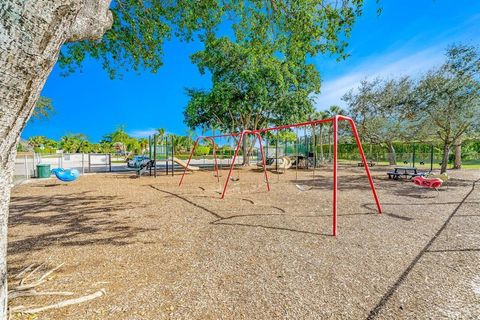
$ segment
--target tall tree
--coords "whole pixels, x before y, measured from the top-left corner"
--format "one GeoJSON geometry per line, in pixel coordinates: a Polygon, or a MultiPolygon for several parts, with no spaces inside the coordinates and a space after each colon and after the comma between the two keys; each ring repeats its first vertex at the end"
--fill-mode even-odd
{"type": "Polygon", "coordinates": [[[430,128],[430,132],[441,140],[443,145],[443,152],[441,169],[442,173],[446,172],[451,148],[460,142],[463,136],[474,126],[478,126],[480,119],[480,54],[478,48],[465,45],[454,45],[447,49],[446,60],[443,65],[428,72],[420,81],[415,92],[415,102],[412,106],[411,113],[419,127],[430,128]]]}
{"type": "Polygon", "coordinates": [[[125,130],[125,126],[121,125],[116,128],[116,130],[104,136],[104,140],[115,144],[120,147],[120,150],[124,153],[128,152],[127,151],[127,147],[131,138],[125,130]]]}
{"type": "Polygon", "coordinates": [[[356,92],[352,90],[345,94],[342,99],[348,104],[348,112],[357,123],[362,136],[371,143],[378,143],[386,146],[388,151],[388,160],[391,165],[396,165],[396,154],[393,142],[405,136],[409,130],[408,111],[408,107],[411,102],[413,83],[408,77],[403,77],[398,79],[385,80],[377,79],[370,81],[362,81],[356,92]]]}
{"type": "MultiPolygon", "coordinates": [[[[326,126],[320,122],[319,126],[319,130],[318,128],[319,133],[318,140],[320,152],[320,162],[324,162],[325,160],[323,146],[324,134],[325,128],[326,126]]],[[[311,114],[309,118],[312,120],[321,120],[329,118],[330,116],[329,112],[325,111],[315,111],[315,112],[311,114]]]]}
{"type": "Polygon", "coordinates": [[[60,146],[64,153],[70,153],[89,152],[89,147],[90,143],[88,142],[87,137],[83,134],[69,134],[65,136],[63,136],[60,140],[60,146]]]}
{"type": "MultiPolygon", "coordinates": [[[[313,65],[301,62],[278,58],[270,47],[260,44],[252,45],[250,41],[238,44],[224,37],[219,39],[212,39],[206,44],[206,49],[193,55],[192,59],[198,66],[203,75],[207,69],[212,76],[213,87],[209,90],[187,90],[190,100],[184,112],[186,122],[189,127],[193,128],[214,126],[224,132],[240,132],[244,130],[253,130],[272,125],[291,123],[303,120],[312,112],[313,108],[310,94],[320,91],[320,79],[318,73],[313,65]]],[[[243,151],[244,164],[249,164],[249,153],[252,145],[244,138],[243,151]]]]}
{"type": "Polygon", "coordinates": [[[190,1],[116,0],[109,11],[110,0],[2,0],[0,4],[0,119],[0,316],[6,318],[6,242],[8,209],[16,148],[21,131],[30,117],[41,90],[59,56],[62,45],[69,43],[61,55],[61,64],[67,72],[79,66],[87,56],[99,60],[112,77],[116,75],[118,69],[150,70],[154,72],[162,65],[162,43],[173,35],[190,41],[195,33],[210,32],[224,20],[231,18],[230,22],[239,38],[263,39],[268,37],[277,46],[277,51],[293,58],[307,54],[314,56],[320,52],[334,52],[343,58],[346,40],[357,15],[361,13],[364,0],[347,0],[333,3],[321,0],[284,2],[265,0],[235,0],[220,1],[208,0],[190,1]]]}

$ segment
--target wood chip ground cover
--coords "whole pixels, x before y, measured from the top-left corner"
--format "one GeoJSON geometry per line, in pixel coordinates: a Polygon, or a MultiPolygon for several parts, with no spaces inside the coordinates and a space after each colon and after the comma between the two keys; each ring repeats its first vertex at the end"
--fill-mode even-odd
{"type": "MultiPolygon", "coordinates": [[[[231,181],[225,200],[219,198],[227,173],[223,172],[218,184],[212,172],[196,172],[186,176],[184,186],[178,187],[179,176],[143,177],[135,180],[130,174],[105,174],[87,175],[70,184],[63,184],[51,179],[20,185],[13,189],[9,226],[9,272],[14,275],[31,263],[45,263],[47,268],[66,263],[44,287],[50,291],[71,291],[80,296],[105,288],[107,294],[90,302],[41,313],[40,319],[357,319],[368,317],[382,319],[441,318],[480,318],[480,195],[479,186],[471,192],[473,181],[480,178],[480,171],[468,170],[453,171],[447,187],[438,192],[419,188],[411,183],[385,179],[387,167],[374,168],[374,182],[384,209],[384,215],[378,216],[363,168],[341,167],[339,178],[338,237],[331,237],[332,183],[331,169],[325,168],[311,172],[290,170],[280,175],[270,174],[272,191],[266,192],[262,173],[254,170],[238,170],[239,181],[231,181]],[[457,211],[440,234],[399,283],[399,279],[458,207],[457,211]],[[385,294],[398,283],[397,287],[385,301],[385,294]],[[295,184],[309,187],[302,191],[295,184]]],[[[11,305],[46,305],[59,301],[57,296],[15,298],[11,305]]],[[[28,319],[17,314],[17,319],[28,319]]]]}

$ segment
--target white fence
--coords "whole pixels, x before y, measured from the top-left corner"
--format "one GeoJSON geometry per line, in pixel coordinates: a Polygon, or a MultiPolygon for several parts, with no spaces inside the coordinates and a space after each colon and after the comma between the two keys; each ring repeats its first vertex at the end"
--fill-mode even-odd
{"type": "Polygon", "coordinates": [[[33,177],[37,177],[37,164],[49,164],[52,168],[77,169],[82,174],[89,172],[112,172],[111,155],[107,154],[64,154],[42,155],[34,153],[26,154],[19,153],[17,156],[15,163],[15,170],[14,174],[15,180],[19,180],[28,179],[33,177]]]}

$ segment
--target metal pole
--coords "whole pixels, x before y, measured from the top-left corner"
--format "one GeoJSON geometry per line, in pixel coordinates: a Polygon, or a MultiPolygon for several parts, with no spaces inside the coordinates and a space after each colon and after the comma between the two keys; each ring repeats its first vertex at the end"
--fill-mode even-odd
{"type": "Polygon", "coordinates": [[[278,173],[278,143],[279,135],[279,131],[276,131],[276,135],[275,156],[276,157],[275,164],[275,169],[278,173]]]}
{"type": "Polygon", "coordinates": [[[221,199],[223,199],[225,195],[226,190],[233,170],[238,153],[242,142],[245,134],[245,132],[242,132],[239,138],[239,139],[234,155],[226,181],[224,187],[221,197],[221,199]]]}
{"type": "Polygon", "coordinates": [[[91,155],[89,152],[88,157],[88,163],[89,173],[91,173],[91,155]]]}
{"type": "Polygon", "coordinates": [[[268,131],[266,134],[266,155],[267,159],[269,155],[268,151],[269,145],[268,135],[268,131]]]}
{"type": "Polygon", "coordinates": [[[412,162],[412,167],[415,167],[416,153],[416,147],[415,143],[413,143],[413,147],[412,162]]]}
{"type": "Polygon", "coordinates": [[[431,144],[430,165],[430,172],[434,171],[433,170],[434,153],[434,149],[433,144],[431,144]]]}
{"type": "Polygon", "coordinates": [[[334,116],[333,125],[333,181],[333,231],[332,229],[333,236],[337,236],[337,194],[338,180],[337,171],[338,167],[337,160],[337,156],[338,138],[337,134],[338,126],[338,116],[334,116]]]}
{"type": "Polygon", "coordinates": [[[304,135],[305,145],[305,164],[307,171],[309,167],[308,164],[308,158],[309,154],[308,151],[309,153],[308,147],[307,136],[306,125],[304,128],[304,133],[305,137],[304,135]]]}
{"type": "Polygon", "coordinates": [[[168,138],[169,137],[165,136],[165,156],[166,172],[167,177],[169,173],[168,162],[168,138]]]}
{"type": "Polygon", "coordinates": [[[84,159],[84,153],[82,153],[82,175],[85,174],[85,170],[84,159]]]}
{"type": "Polygon", "coordinates": [[[315,130],[315,125],[313,125],[312,128],[313,134],[314,154],[314,168],[318,167],[317,166],[317,142],[315,130]]]}
{"type": "Polygon", "coordinates": [[[27,179],[29,178],[28,171],[28,162],[27,155],[25,155],[24,158],[25,175],[26,180],[27,179]]]}
{"type": "Polygon", "coordinates": [[[108,154],[109,164],[109,172],[112,172],[112,167],[111,154],[108,154]]]}
{"type": "Polygon", "coordinates": [[[151,140],[151,136],[149,136],[148,139],[148,143],[149,155],[149,159],[152,160],[152,155],[151,140]]]}
{"type": "Polygon", "coordinates": [[[172,167],[171,174],[173,178],[174,174],[174,137],[172,134],[171,138],[172,148],[171,152],[172,151],[171,155],[172,167]]]}
{"type": "Polygon", "coordinates": [[[179,182],[179,186],[181,186],[183,180],[186,173],[187,169],[189,166],[192,156],[193,155],[197,145],[198,145],[198,143],[200,138],[201,137],[197,138],[192,149],[190,153],[189,158],[187,162],[187,164],[184,168],[184,170],[181,178],[179,182]]]}
{"type": "Polygon", "coordinates": [[[262,141],[261,137],[259,133],[256,133],[256,135],[258,138],[260,148],[262,155],[262,164],[264,171],[265,181],[267,185],[267,191],[270,191],[270,187],[269,182],[268,175],[266,167],[266,162],[265,158],[263,154],[263,150],[262,141]]]}
{"type": "Polygon", "coordinates": [[[361,158],[365,168],[369,182],[377,207],[379,215],[380,214],[382,213],[382,209],[376,192],[370,172],[369,166],[368,166],[360,140],[356,127],[356,126],[353,120],[349,118],[345,118],[351,125],[354,136],[357,143],[357,146],[359,150],[361,158]]]}
{"type": "Polygon", "coordinates": [[[158,135],[154,134],[153,143],[153,150],[154,166],[154,176],[156,179],[157,173],[156,166],[157,150],[157,136],[158,135]]]}
{"type": "Polygon", "coordinates": [[[217,178],[217,182],[221,182],[219,180],[219,173],[217,161],[215,146],[215,143],[213,138],[209,138],[209,139],[212,143],[213,152],[214,164],[214,169],[216,173],[217,178]]]}

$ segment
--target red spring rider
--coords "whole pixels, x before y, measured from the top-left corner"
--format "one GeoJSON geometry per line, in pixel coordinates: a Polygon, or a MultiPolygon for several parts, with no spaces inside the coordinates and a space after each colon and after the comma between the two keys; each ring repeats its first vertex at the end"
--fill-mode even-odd
{"type": "Polygon", "coordinates": [[[438,178],[426,178],[423,176],[417,176],[412,179],[412,180],[414,184],[424,187],[434,189],[438,191],[437,189],[442,186],[443,182],[444,181],[438,178]]]}

